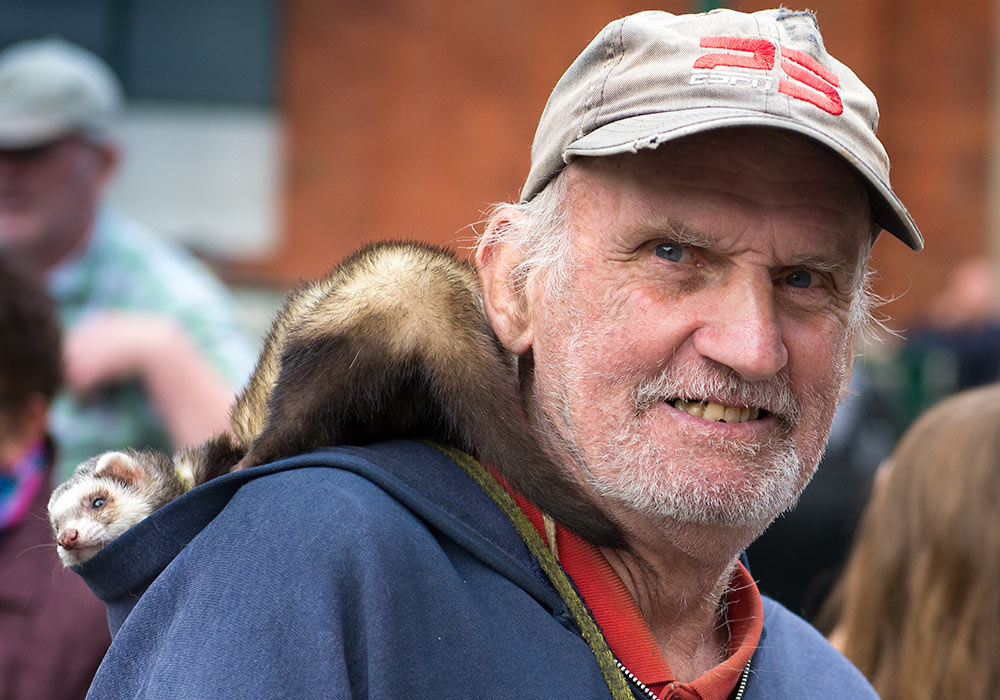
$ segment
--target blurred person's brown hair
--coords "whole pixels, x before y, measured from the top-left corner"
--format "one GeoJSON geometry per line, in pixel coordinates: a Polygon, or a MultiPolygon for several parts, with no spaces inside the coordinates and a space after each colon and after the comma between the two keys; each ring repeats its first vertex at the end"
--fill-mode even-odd
{"type": "Polygon", "coordinates": [[[60,350],[60,332],[56,307],[44,289],[17,261],[8,256],[0,255],[0,412],[21,408],[31,395],[39,394],[47,400],[51,399],[62,384],[62,364],[60,350]]]}
{"type": "Polygon", "coordinates": [[[0,255],[0,643],[0,697],[22,700],[78,700],[84,697],[110,642],[104,606],[75,573],[60,569],[45,515],[56,447],[48,432],[49,404],[62,382],[62,356],[57,310],[37,278],[25,270],[19,257],[0,255]]]}
{"type": "Polygon", "coordinates": [[[1000,529],[996,509],[1000,500],[1000,384],[952,395],[926,411],[906,432],[880,472],[842,577],[824,613],[835,645],[868,676],[883,700],[926,700],[943,696],[980,700],[995,697],[1000,679],[1000,628],[996,625],[1000,615],[1000,529]]]}

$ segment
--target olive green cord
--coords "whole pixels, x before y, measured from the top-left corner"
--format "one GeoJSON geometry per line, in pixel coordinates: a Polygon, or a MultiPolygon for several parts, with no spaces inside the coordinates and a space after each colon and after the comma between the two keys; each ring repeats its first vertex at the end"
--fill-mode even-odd
{"type": "Polygon", "coordinates": [[[633,696],[604,637],[564,571],[544,543],[537,531],[506,490],[473,458],[460,450],[435,443],[427,443],[451,458],[484,490],[508,518],[569,610],[577,626],[592,652],[605,679],[614,700],[633,700],[633,696]]]}

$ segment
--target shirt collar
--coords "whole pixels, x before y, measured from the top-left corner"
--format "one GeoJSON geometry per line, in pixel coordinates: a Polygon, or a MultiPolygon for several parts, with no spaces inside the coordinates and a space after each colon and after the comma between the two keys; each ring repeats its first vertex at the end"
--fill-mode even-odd
{"type": "MultiPolygon", "coordinates": [[[[625,586],[598,548],[569,530],[556,525],[556,540],[559,562],[573,581],[602,631],[611,650],[621,663],[643,683],[656,692],[662,691],[667,685],[674,684],[682,695],[709,700],[724,700],[731,695],[760,640],[763,614],[762,599],[753,578],[742,563],[738,563],[724,602],[730,637],[727,659],[689,684],[675,684],[675,678],[649,627],[625,586]]],[[[544,540],[548,544],[541,512],[502,480],[500,480],[544,540]]]]}

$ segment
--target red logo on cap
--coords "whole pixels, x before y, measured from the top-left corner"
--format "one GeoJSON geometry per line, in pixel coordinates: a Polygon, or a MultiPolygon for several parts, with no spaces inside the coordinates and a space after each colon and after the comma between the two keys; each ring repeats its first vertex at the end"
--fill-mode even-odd
{"type": "MultiPolygon", "coordinates": [[[[835,73],[824,67],[809,54],[781,46],[780,51],[780,67],[785,76],[779,80],[778,92],[810,103],[833,115],[840,115],[843,111],[843,103],[838,90],[839,80],[835,73]]],[[[775,64],[776,46],[768,40],[757,38],[716,36],[702,38],[699,45],[703,48],[725,49],[742,53],[708,53],[697,59],[693,67],[697,69],[712,69],[718,67],[729,67],[768,71],[772,70],[775,64]]]]}
{"type": "Polygon", "coordinates": [[[774,67],[775,51],[775,46],[772,42],[762,39],[731,37],[703,37],[700,42],[701,48],[719,48],[752,53],[752,56],[724,53],[709,53],[696,60],[693,68],[701,68],[710,69],[717,66],[738,67],[765,70],[770,70],[774,67]]]}

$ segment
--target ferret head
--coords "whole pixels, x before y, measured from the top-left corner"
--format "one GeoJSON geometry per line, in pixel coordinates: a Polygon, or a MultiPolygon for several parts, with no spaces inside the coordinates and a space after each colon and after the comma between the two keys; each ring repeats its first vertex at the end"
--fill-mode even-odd
{"type": "Polygon", "coordinates": [[[136,460],[131,455],[120,452],[109,452],[89,460],[78,467],[74,476],[54,491],[48,505],[50,520],[57,543],[57,552],[65,566],[77,566],[87,561],[126,530],[150,514],[155,509],[146,494],[144,474],[136,460]]]}

